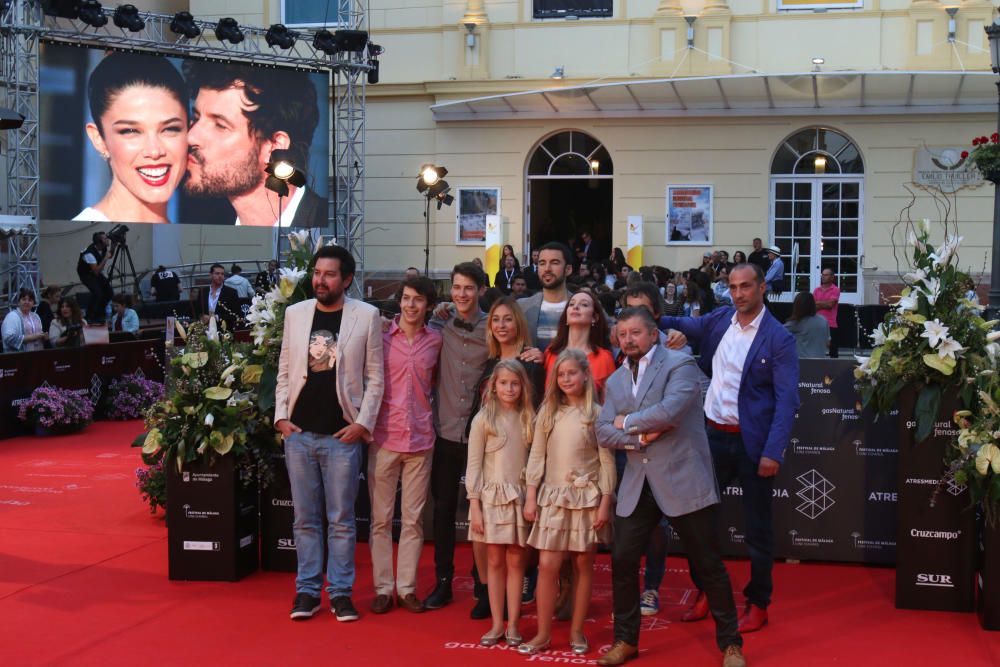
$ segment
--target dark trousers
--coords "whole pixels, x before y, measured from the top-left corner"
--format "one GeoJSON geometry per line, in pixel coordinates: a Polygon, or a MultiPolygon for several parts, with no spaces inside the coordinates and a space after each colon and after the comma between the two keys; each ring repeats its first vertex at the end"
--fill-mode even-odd
{"type": "Polygon", "coordinates": [[[433,454],[430,487],[434,501],[433,514],[433,529],[435,568],[438,579],[445,578],[451,580],[454,575],[454,557],[456,538],[456,528],[455,524],[459,500],[467,464],[467,445],[463,443],[437,438],[433,454]]]}
{"type": "Polygon", "coordinates": [[[839,327],[831,327],[829,331],[830,332],[829,357],[832,358],[839,358],[839,327]]]}
{"type": "MultiPolygon", "coordinates": [[[[751,578],[743,592],[747,600],[757,606],[766,609],[770,603],[773,589],[772,571],[773,567],[774,539],[772,512],[773,477],[762,477],[757,474],[758,465],[749,458],[740,433],[727,433],[707,425],[707,432],[720,492],[737,479],[742,490],[745,525],[745,541],[751,561],[751,578]]],[[[692,580],[700,590],[705,590],[700,581],[701,577],[696,567],[691,566],[692,580]]]]}
{"type": "MultiPolygon", "coordinates": [[[[645,549],[645,566],[643,582],[643,591],[649,590],[658,591],[665,575],[666,563],[670,542],[669,523],[664,515],[659,523],[658,528],[649,535],[648,545],[645,549]]],[[[615,457],[618,485],[621,483],[627,463],[627,457],[624,450],[615,450],[615,457]]]]}
{"type": "MultiPolygon", "coordinates": [[[[646,481],[636,507],[629,517],[615,517],[615,536],[612,554],[613,580],[614,638],[638,647],[641,614],[639,607],[639,562],[651,534],[657,527],[663,515],[646,481]]],[[[699,573],[716,626],[716,638],[720,651],[731,645],[743,646],[738,630],[737,614],[729,577],[723,562],[716,529],[718,509],[717,504],[683,515],[669,518],[670,524],[681,538],[690,559],[699,573]]]]}
{"type": "Polygon", "coordinates": [[[107,277],[89,272],[85,273],[81,272],[78,275],[90,294],[86,311],[87,320],[89,324],[102,323],[106,320],[106,307],[113,295],[112,287],[107,277]]]}

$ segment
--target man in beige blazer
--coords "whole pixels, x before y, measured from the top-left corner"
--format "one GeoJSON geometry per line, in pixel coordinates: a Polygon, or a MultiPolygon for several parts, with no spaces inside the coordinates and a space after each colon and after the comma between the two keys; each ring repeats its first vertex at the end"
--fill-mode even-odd
{"type": "Polygon", "coordinates": [[[346,298],[345,292],[353,280],[356,262],[348,251],[340,246],[324,246],[316,252],[311,284],[316,298],[294,304],[286,310],[276,389],[275,427],[283,436],[294,507],[293,531],[298,559],[296,595],[290,616],[294,620],[310,619],[320,607],[323,578],[323,533],[326,520],[328,553],[325,571],[332,610],[339,621],[353,621],[360,617],[351,600],[355,571],[354,557],[356,537],[354,507],[358,489],[364,443],[370,442],[383,395],[383,345],[379,310],[361,301],[346,298]]]}

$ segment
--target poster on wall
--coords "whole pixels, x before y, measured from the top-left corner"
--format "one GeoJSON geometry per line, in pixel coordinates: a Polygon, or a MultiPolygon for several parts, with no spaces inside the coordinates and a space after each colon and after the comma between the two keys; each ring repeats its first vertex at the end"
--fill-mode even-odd
{"type": "Polygon", "coordinates": [[[713,185],[668,185],[666,191],[667,214],[666,219],[666,245],[711,245],[713,236],[713,185]]]}
{"type": "Polygon", "coordinates": [[[118,223],[182,223],[253,226],[320,227],[328,225],[329,143],[328,74],[278,68],[92,49],[46,42],[40,49],[39,97],[40,111],[40,216],[43,220],[118,223]],[[274,150],[281,150],[302,177],[289,179],[284,197],[265,187],[265,170],[274,150]]]}
{"type": "Polygon", "coordinates": [[[485,245],[486,235],[487,216],[499,216],[501,191],[500,187],[458,187],[457,191],[456,226],[456,245],[485,245]]]}

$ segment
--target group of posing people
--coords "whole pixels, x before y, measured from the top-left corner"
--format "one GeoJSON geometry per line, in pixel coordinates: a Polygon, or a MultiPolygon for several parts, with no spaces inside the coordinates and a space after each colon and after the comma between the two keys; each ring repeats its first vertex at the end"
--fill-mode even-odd
{"type": "Polygon", "coordinates": [[[373,613],[388,613],[395,605],[417,614],[452,602],[456,518],[462,479],[470,502],[469,531],[477,573],[476,597],[488,604],[491,625],[479,642],[488,646],[503,641],[527,656],[549,649],[560,587],[568,598],[571,651],[582,656],[591,650],[585,632],[596,544],[612,542],[614,643],[597,663],[616,666],[638,655],[640,611],[639,561],[665,518],[682,539],[699,594],[684,620],[699,620],[712,613],[725,667],[744,665],[741,634],[764,627],[772,589],[773,539],[770,498],[798,405],[798,364],[794,340],[763,306],[765,285],[760,267],[738,264],[730,273],[732,305],[700,318],[664,316],[656,285],[636,285],[613,326],[592,291],[567,291],[574,260],[570,248],[555,242],[538,249],[539,292],[526,299],[501,298],[484,314],[478,305],[488,279],[473,262],[454,266],[449,304],[436,305],[437,294],[429,279],[413,275],[403,283],[398,317],[385,323],[374,307],[344,296],[356,270],[352,256],[339,246],[318,249],[311,281],[315,297],[286,310],[276,396],[275,428],[282,434],[293,499],[298,569],[291,619],[309,619],[320,609],[324,575],[333,613],[342,622],[360,618],[353,602],[355,531],[354,505],[366,442],[371,513],[370,545],[374,578],[373,613]],[[718,541],[719,490],[736,480],[742,486],[751,574],[743,616],[739,617],[718,541]],[[424,600],[417,596],[416,571],[423,544],[422,515],[429,488],[432,497],[436,586],[424,600]],[[535,635],[525,641],[519,625],[524,572],[537,567],[535,635]],[[401,531],[394,573],[391,530],[397,486],[402,482],[401,531]],[[698,363],[684,350],[687,342],[700,343],[702,354],[698,363]],[[624,458],[619,480],[615,455],[624,458]]]}

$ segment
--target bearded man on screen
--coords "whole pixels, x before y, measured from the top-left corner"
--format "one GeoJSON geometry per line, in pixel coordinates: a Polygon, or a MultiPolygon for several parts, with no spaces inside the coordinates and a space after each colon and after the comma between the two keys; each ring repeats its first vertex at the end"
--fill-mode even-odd
{"type": "Polygon", "coordinates": [[[309,150],[319,119],[316,89],[307,73],[270,70],[228,64],[185,61],[183,70],[193,98],[192,120],[188,133],[189,151],[184,189],[187,195],[210,198],[227,198],[237,213],[235,225],[242,226],[318,227],[327,225],[328,202],[307,188],[288,185],[288,195],[279,203],[278,194],[265,188],[265,169],[274,150],[290,150],[293,163],[301,170],[308,162],[309,150]]]}

